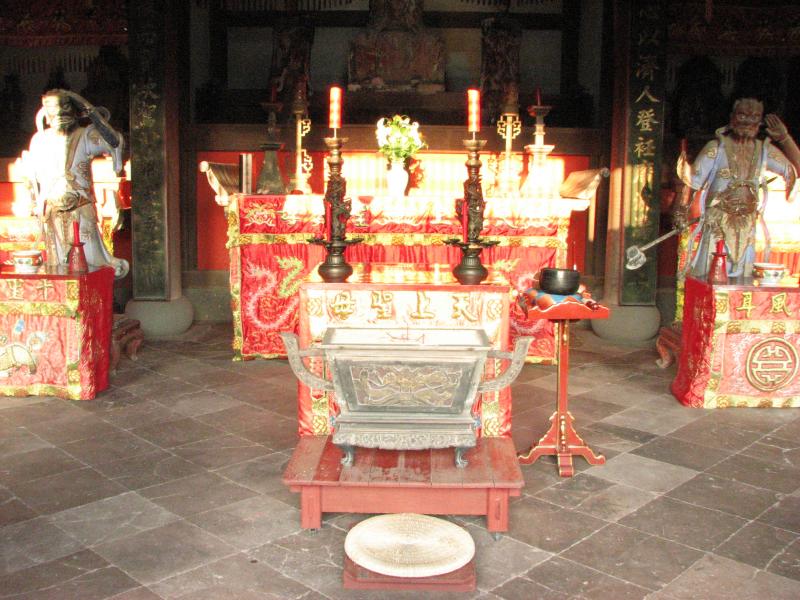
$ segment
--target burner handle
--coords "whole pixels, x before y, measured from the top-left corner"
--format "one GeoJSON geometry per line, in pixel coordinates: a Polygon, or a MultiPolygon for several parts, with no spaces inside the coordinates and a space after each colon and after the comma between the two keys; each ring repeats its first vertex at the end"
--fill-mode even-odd
{"type": "Polygon", "coordinates": [[[324,351],[320,348],[309,348],[302,350],[299,347],[298,337],[293,333],[287,332],[281,332],[280,335],[283,341],[287,351],[287,355],[290,366],[297,378],[304,384],[310,388],[325,391],[334,391],[334,387],[333,382],[317,375],[308,370],[303,362],[303,358],[308,357],[317,357],[324,356],[324,351]]]}
{"type": "Polygon", "coordinates": [[[486,356],[489,358],[512,360],[507,369],[500,375],[492,379],[483,381],[478,385],[477,392],[479,393],[499,391],[512,383],[518,376],[524,364],[529,347],[533,339],[532,337],[519,337],[516,341],[513,353],[496,350],[490,350],[486,356]]]}

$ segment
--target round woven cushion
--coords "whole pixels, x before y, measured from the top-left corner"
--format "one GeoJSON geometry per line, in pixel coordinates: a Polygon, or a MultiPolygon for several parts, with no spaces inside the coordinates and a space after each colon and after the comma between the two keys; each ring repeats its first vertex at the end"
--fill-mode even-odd
{"type": "Polygon", "coordinates": [[[437,576],[457,570],[469,562],[475,554],[474,541],[466,530],[448,521],[425,515],[409,513],[400,513],[375,516],[361,522],[351,529],[345,539],[345,553],[355,563],[373,572],[390,576],[412,578],[437,576]]]}

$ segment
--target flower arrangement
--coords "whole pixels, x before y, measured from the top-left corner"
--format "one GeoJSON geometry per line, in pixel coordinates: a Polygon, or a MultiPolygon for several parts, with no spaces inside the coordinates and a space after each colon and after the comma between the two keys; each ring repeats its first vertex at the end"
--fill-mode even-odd
{"type": "Polygon", "coordinates": [[[377,123],[376,136],[380,152],[391,161],[404,161],[426,146],[420,135],[418,122],[411,122],[409,117],[401,115],[394,115],[391,119],[381,118],[377,123]]]}

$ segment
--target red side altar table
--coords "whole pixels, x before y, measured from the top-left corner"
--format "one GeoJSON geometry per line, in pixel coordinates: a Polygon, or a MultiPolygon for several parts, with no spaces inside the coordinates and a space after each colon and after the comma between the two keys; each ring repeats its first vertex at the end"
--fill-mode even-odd
{"type": "Polygon", "coordinates": [[[557,393],[557,409],[550,418],[551,425],[543,437],[527,451],[519,454],[519,463],[524,464],[531,464],[544,455],[556,455],[560,477],[571,477],[574,472],[572,459],[573,455],[583,456],[590,464],[605,464],[605,457],[594,453],[585,443],[575,430],[573,424],[574,419],[568,409],[569,325],[571,320],[608,318],[609,312],[607,307],[597,305],[594,310],[585,304],[576,302],[562,302],[545,309],[534,307],[528,311],[528,318],[539,318],[553,320],[556,325],[556,334],[558,370],[557,393]]]}
{"type": "Polygon", "coordinates": [[[89,400],[108,387],[109,356],[112,322],[113,269],[105,267],[83,274],[70,274],[63,270],[47,272],[44,267],[37,274],[23,274],[4,267],[0,275],[0,394],[10,396],[46,395],[78,400],[89,400]]]}
{"type": "MultiPolygon", "coordinates": [[[[464,453],[469,466],[456,468],[454,448],[404,451],[357,448],[352,467],[339,464],[344,452],[330,442],[330,422],[336,411],[333,395],[299,384],[298,411],[300,440],[283,475],[283,481],[292,491],[301,493],[301,527],[319,529],[323,512],[382,513],[414,512],[432,514],[486,515],[488,531],[498,534],[509,529],[508,497],[519,496],[524,482],[510,435],[511,395],[509,388],[480,395],[473,408],[474,415],[480,415],[481,427],[476,447],[464,453]]],[[[483,328],[494,349],[508,351],[510,286],[500,278],[481,285],[457,285],[447,265],[358,265],[348,283],[305,282],[299,289],[300,344],[304,348],[321,340],[328,326],[356,327],[483,328]]],[[[487,360],[486,371],[490,377],[501,368],[499,359],[487,360]]],[[[311,357],[308,367],[321,373],[324,367],[320,359],[311,357]]]]}
{"type": "Polygon", "coordinates": [[[672,393],[680,402],[688,406],[702,408],[751,407],[800,407],[800,359],[798,355],[800,344],[800,290],[796,281],[772,287],[756,285],[752,280],[731,281],[728,285],[712,285],[688,276],[686,280],[681,350],[676,377],[671,386],[672,393]]]}

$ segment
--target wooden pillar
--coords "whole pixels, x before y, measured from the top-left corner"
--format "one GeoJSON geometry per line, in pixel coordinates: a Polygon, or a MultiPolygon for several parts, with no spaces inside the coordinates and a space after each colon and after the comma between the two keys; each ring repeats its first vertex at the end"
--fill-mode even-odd
{"type": "Polygon", "coordinates": [[[603,322],[591,322],[595,332],[605,338],[632,341],[648,340],[657,333],[660,317],[655,305],[656,287],[656,262],[652,253],[645,266],[637,270],[625,270],[625,249],[632,245],[640,245],[658,236],[660,180],[665,97],[666,17],[664,0],[634,0],[630,2],[614,3],[615,68],[611,150],[611,174],[608,213],[608,229],[604,283],[604,300],[612,309],[611,318],[603,322]]]}
{"type": "Polygon", "coordinates": [[[187,48],[180,50],[179,45],[188,26],[188,5],[180,0],[142,0],[129,3],[128,14],[129,33],[131,114],[130,119],[133,250],[132,259],[133,299],[126,308],[127,313],[140,320],[146,335],[167,335],[184,330],[191,324],[191,307],[181,293],[180,233],[180,148],[181,98],[185,96],[186,70],[179,68],[179,56],[188,52],[187,48]]]}

